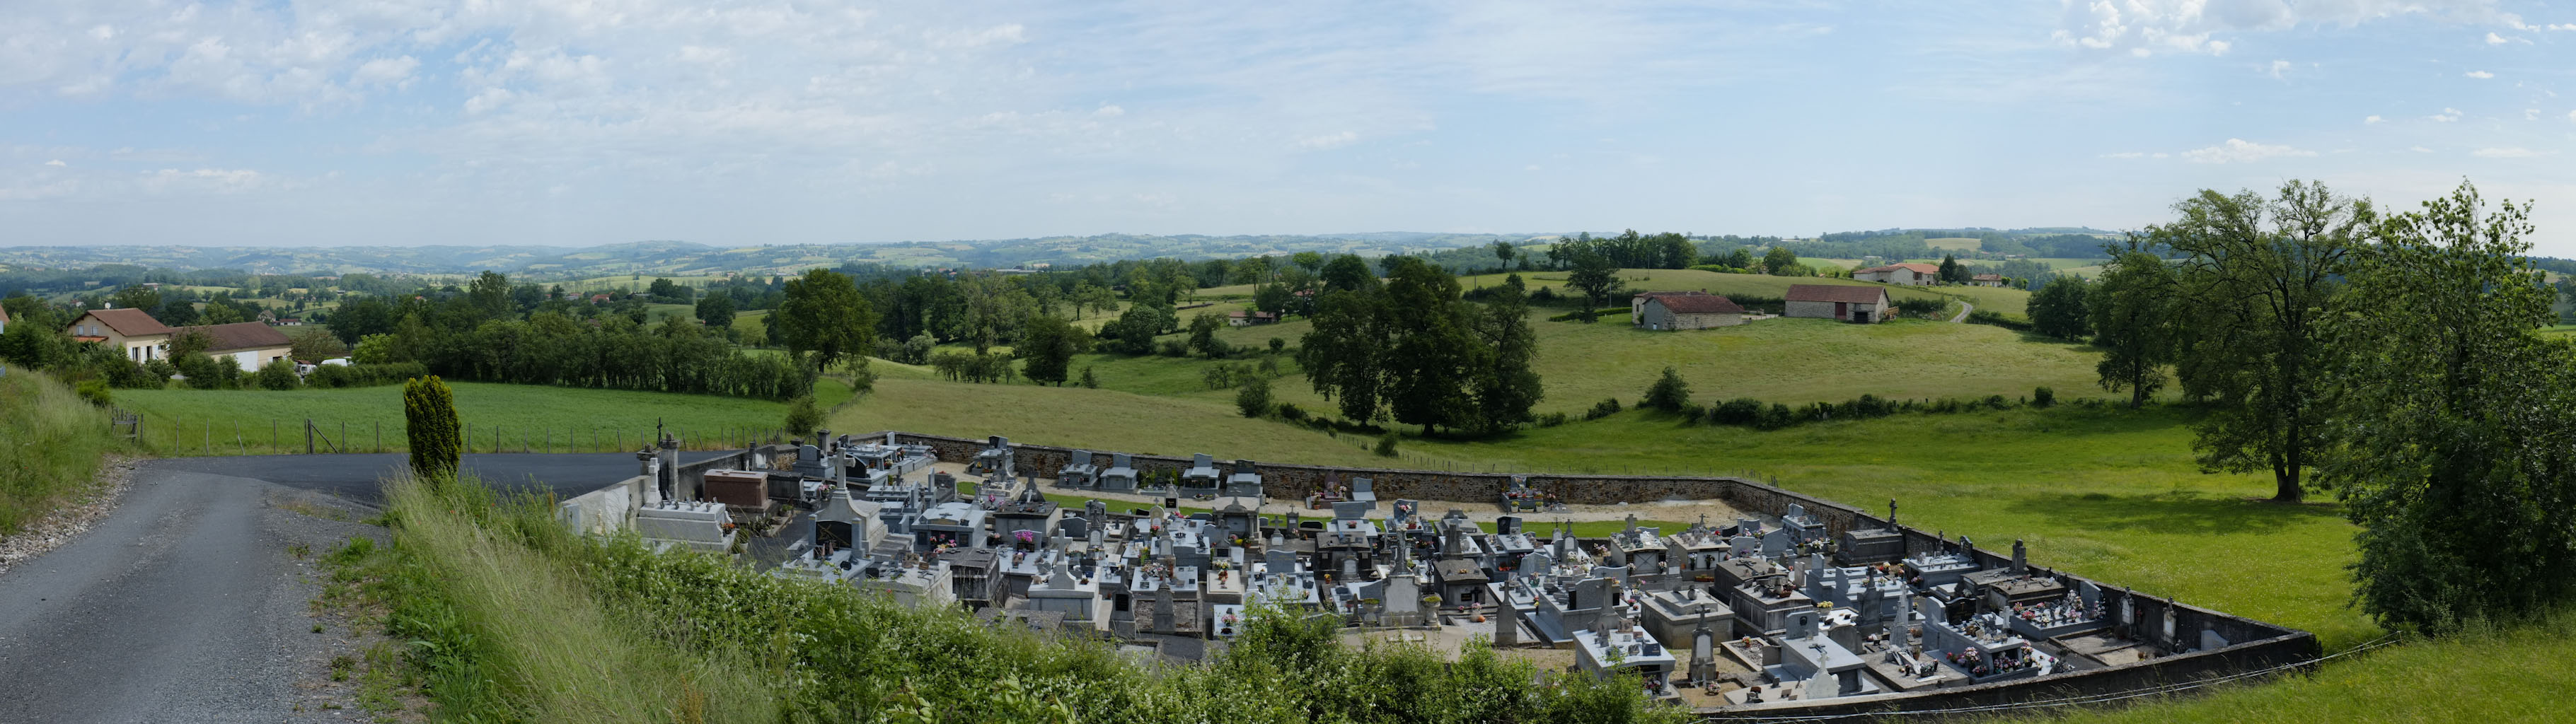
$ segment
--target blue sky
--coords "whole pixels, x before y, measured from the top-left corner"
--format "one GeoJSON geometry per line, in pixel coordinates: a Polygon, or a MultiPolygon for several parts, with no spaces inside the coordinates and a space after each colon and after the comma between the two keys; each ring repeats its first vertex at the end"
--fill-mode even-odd
{"type": "Polygon", "coordinates": [[[0,28],[0,244],[592,244],[674,238],[716,245],[986,238],[1102,233],[1529,232],[1620,229],[1787,235],[1899,226],[2137,226],[2166,220],[2172,202],[2201,188],[2266,189],[2302,177],[2403,208],[2472,179],[2488,197],[2537,200],[2538,252],[2576,256],[2576,98],[2576,8],[2502,0],[2089,0],[1979,4],[1821,1],[1688,3],[732,2],[724,0],[359,0],[335,3],[11,0],[0,28]]]}

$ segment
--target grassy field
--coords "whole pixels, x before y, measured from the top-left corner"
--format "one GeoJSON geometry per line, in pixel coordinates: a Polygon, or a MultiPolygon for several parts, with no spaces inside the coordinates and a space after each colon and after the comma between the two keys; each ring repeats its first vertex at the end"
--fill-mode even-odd
{"type": "Polygon", "coordinates": [[[109,434],[109,417],[103,410],[77,397],[70,388],[46,375],[10,366],[0,380],[0,413],[0,535],[12,534],[57,507],[95,489],[96,474],[104,454],[120,447],[109,434]]]}
{"type": "MultiPolygon", "coordinates": [[[[733,397],[491,383],[451,382],[461,422],[469,428],[469,451],[492,451],[496,445],[503,450],[616,451],[636,449],[660,422],[691,444],[732,445],[748,435],[768,436],[784,422],[784,403],[733,397]]],[[[144,416],[144,447],[163,455],[220,455],[303,451],[302,423],[309,417],[326,437],[351,450],[403,449],[405,433],[400,384],[363,388],[286,390],[118,390],[116,404],[144,416]]],[[[850,397],[847,383],[827,377],[817,382],[817,401],[828,407],[850,397]]]]}
{"type": "Polygon", "coordinates": [[[2545,336],[2566,335],[2576,335],[2576,325],[2555,325],[2540,329],[2539,332],[2545,336]]]}
{"type": "Polygon", "coordinates": [[[1934,249],[1962,251],[1975,251],[1982,248],[1982,240],[1975,238],[1952,237],[1954,238],[1931,238],[1923,240],[1925,245],[1934,249]]]}
{"type": "MultiPolygon", "coordinates": [[[[1548,390],[1537,410],[1580,412],[1606,396],[1633,403],[1665,365],[1676,367],[1701,398],[1753,397],[1774,402],[1842,401],[1865,392],[1891,398],[1969,397],[1999,394],[2017,398],[2044,384],[2064,396],[2096,395],[2096,353],[2080,345],[2056,342],[1992,326],[1904,320],[1874,325],[1853,325],[1814,319],[1771,319],[1734,327],[1676,332],[1645,331],[1630,327],[1623,313],[1592,324],[1547,321],[1545,311],[1534,313],[1530,323],[1541,345],[1536,367],[1548,390]]],[[[1207,391],[1199,379],[1205,362],[1090,354],[1073,366],[1094,365],[1104,387],[1142,393],[1184,395],[1215,402],[1231,401],[1232,391],[1207,391]]],[[[1220,330],[1218,338],[1232,345],[1265,347],[1274,336],[1293,348],[1313,326],[1299,317],[1277,324],[1220,330]]],[[[1313,410],[1329,409],[1289,359],[1282,357],[1282,378],[1272,384],[1275,398],[1313,410]]]]}
{"type": "Polygon", "coordinates": [[[2316,675],[2219,690],[2208,696],[2170,700],[2108,713],[2067,714],[2048,720],[2121,723],[2268,722],[2566,722],[2569,704],[2559,696],[2576,688],[2576,616],[2563,614],[2521,626],[2480,631],[2440,641],[2420,642],[2375,650],[2348,661],[2331,662],[2316,675]]]}

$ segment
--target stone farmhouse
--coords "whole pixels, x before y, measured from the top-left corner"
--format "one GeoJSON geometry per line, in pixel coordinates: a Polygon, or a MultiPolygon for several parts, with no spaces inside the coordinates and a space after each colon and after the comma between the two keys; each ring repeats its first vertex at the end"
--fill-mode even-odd
{"type": "Polygon", "coordinates": [[[2001,287],[2005,286],[2002,275],[1996,273],[1982,273],[1973,275],[1970,284],[1974,286],[1991,287],[2001,287]]]}
{"type": "Polygon", "coordinates": [[[1853,279],[1913,286],[1929,286],[1938,283],[1939,265],[1926,263],[1900,263],[1858,270],[1853,273],[1853,279]]]}
{"type": "Polygon", "coordinates": [[[1879,287],[1846,285],[1813,285],[1802,284],[1791,286],[1785,296],[1784,317],[1824,318],[1863,323],[1882,322],[1890,312],[1890,303],[1885,290],[1879,287]]]}
{"type": "Polygon", "coordinates": [[[170,343],[176,337],[191,333],[202,333],[210,339],[206,354],[217,359],[231,359],[243,370],[253,370],[289,355],[293,341],[268,325],[254,322],[172,328],[161,323],[141,309],[110,309],[90,310],[72,322],[68,330],[78,341],[97,343],[122,349],[130,360],[139,363],[168,358],[170,343]]]}
{"type": "Polygon", "coordinates": [[[1635,305],[1642,310],[1632,318],[1634,326],[1651,330],[1681,330],[1740,325],[1744,323],[1745,309],[1723,296],[1694,293],[1652,296],[1638,295],[1643,300],[1635,305]]]}

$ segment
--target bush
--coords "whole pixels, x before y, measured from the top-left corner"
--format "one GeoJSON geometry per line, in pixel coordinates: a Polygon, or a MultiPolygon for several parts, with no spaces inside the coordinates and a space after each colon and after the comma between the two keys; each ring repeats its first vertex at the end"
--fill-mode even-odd
{"type": "Polygon", "coordinates": [[[814,398],[809,394],[799,396],[790,402],[784,421],[785,428],[791,435],[804,436],[818,429],[823,421],[824,413],[819,408],[814,398]]]}
{"type": "Polygon", "coordinates": [[[426,366],[417,362],[347,365],[320,365],[304,380],[308,386],[324,388],[340,388],[374,386],[399,383],[412,378],[427,376],[426,366]]]}
{"type": "Polygon", "coordinates": [[[1991,409],[1996,410],[2006,410],[2014,407],[2014,402],[1998,394],[1996,395],[1990,395],[1982,400],[1982,404],[1991,409]]]}
{"type": "Polygon", "coordinates": [[[1090,389],[1096,389],[1100,386],[1092,366],[1086,365],[1083,369],[1081,374],[1080,383],[1082,387],[1090,389]]]}
{"type": "Polygon", "coordinates": [[[252,375],[252,381],[260,388],[270,390],[290,390],[301,386],[301,381],[295,369],[295,363],[287,359],[279,359],[271,362],[252,375]]]}
{"type": "Polygon", "coordinates": [[[1650,385],[1638,407],[1660,410],[1668,412],[1680,412],[1689,401],[1689,385],[1679,376],[1673,367],[1666,365],[1657,381],[1650,385]]]}
{"type": "Polygon", "coordinates": [[[1395,457],[1397,453],[1398,434],[1391,430],[1381,436],[1373,449],[1374,454],[1384,457],[1395,457]]]}
{"type": "Polygon", "coordinates": [[[1965,321],[1969,323],[1996,326],[2016,331],[2029,332],[2035,328],[2027,318],[2014,315],[2007,315],[1996,311],[1979,309],[1971,311],[1965,321]]]}
{"type": "Polygon", "coordinates": [[[108,407],[111,403],[111,393],[109,385],[100,380],[93,379],[80,382],[76,389],[76,394],[83,400],[100,407],[108,407]]]}
{"type": "Polygon", "coordinates": [[[2031,406],[2038,408],[2047,408],[2053,406],[2055,402],[2052,388],[2045,386],[2035,387],[2031,400],[2031,406]]]}
{"type": "Polygon", "coordinates": [[[1795,412],[1784,404],[1774,403],[1760,412],[1755,421],[1755,428],[1763,430],[1772,430],[1781,429],[1795,425],[1799,421],[1795,412]]]}
{"type": "Polygon", "coordinates": [[[1259,418],[1268,415],[1272,410],[1271,392],[1268,380],[1256,378],[1241,383],[1236,399],[1236,403],[1241,414],[1248,418],[1259,418]]]}
{"type": "Polygon", "coordinates": [[[1282,419],[1292,422],[1300,422],[1307,418],[1307,412],[1292,403],[1282,403],[1277,404],[1276,412],[1282,419]]]}
{"type": "Polygon", "coordinates": [[[1710,408],[1708,414],[1710,422],[1716,424],[1743,426],[1755,425],[1759,420],[1763,409],[1762,403],[1752,398],[1736,398],[1710,408]]]}
{"type": "Polygon", "coordinates": [[[1946,299],[1907,297],[1892,300],[1892,305],[1900,315],[1930,319],[1937,319],[1946,308],[1948,303],[1946,299]]]}
{"type": "Polygon", "coordinates": [[[1631,312],[1631,307],[1606,307],[1594,310],[1580,310],[1552,316],[1546,319],[1553,322],[1584,321],[1590,321],[1602,316],[1625,315],[1631,312]]]}
{"type": "Polygon", "coordinates": [[[457,472],[460,459],[461,431],[450,388],[436,375],[407,381],[404,395],[410,466],[415,475],[434,484],[452,480],[457,472]]]}
{"type": "Polygon", "coordinates": [[[1187,357],[1190,351],[1186,342],[1181,339],[1169,339],[1160,341],[1156,348],[1160,355],[1170,357],[1187,357]]]}
{"type": "Polygon", "coordinates": [[[1597,420],[1622,411],[1622,405],[1614,398],[1605,398],[1590,409],[1585,416],[1585,420],[1597,420]]]}
{"type": "Polygon", "coordinates": [[[1565,424],[1571,419],[1565,412],[1552,412],[1537,416],[1536,423],[1541,427],[1553,427],[1565,424]]]}
{"type": "Polygon", "coordinates": [[[1684,404],[1679,411],[1685,424],[1698,424],[1703,420],[1706,414],[1706,407],[1696,402],[1684,404]]]}

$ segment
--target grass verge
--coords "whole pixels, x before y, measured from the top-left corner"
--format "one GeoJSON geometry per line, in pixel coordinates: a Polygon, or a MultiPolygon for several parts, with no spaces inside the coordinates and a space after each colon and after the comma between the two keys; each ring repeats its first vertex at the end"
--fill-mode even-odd
{"type": "Polygon", "coordinates": [[[10,366],[0,378],[0,455],[6,458],[0,461],[0,535],[13,534],[94,486],[105,454],[121,447],[109,431],[110,419],[105,411],[79,398],[69,387],[46,375],[10,366]]]}

